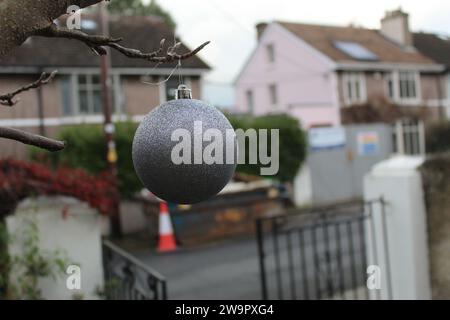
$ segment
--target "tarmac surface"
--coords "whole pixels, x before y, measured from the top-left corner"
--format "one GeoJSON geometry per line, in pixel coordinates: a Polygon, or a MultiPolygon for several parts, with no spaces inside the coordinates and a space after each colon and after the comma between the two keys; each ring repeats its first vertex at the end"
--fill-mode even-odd
{"type": "MultiPolygon", "coordinates": [[[[210,299],[215,300],[248,299],[252,300],[261,299],[262,294],[256,238],[252,237],[245,237],[228,240],[218,243],[213,243],[194,248],[182,249],[172,253],[160,254],[152,250],[137,249],[131,253],[146,264],[164,275],[167,280],[169,299],[191,299],[195,300],[210,299]]],[[[306,237],[303,249],[298,246],[294,246],[294,274],[291,278],[286,242],[280,239],[279,252],[281,259],[280,267],[282,276],[283,295],[284,299],[326,298],[326,292],[332,285],[333,293],[329,296],[351,299],[355,298],[353,289],[365,285],[365,269],[362,257],[363,253],[361,243],[355,242],[352,250],[342,244],[348,243],[349,237],[342,229],[341,241],[342,245],[338,247],[335,242],[325,246],[323,234],[318,234],[314,245],[311,237],[306,237]],[[305,252],[307,263],[307,272],[303,274],[300,255],[301,250],[305,252]],[[341,261],[341,267],[337,270],[337,259],[341,261]],[[322,293],[317,297],[317,285],[322,293]],[[339,293],[345,291],[347,295],[339,296],[339,293]],[[296,284],[292,295],[292,283],[296,284]],[[324,259],[328,259],[328,265],[324,259]]],[[[267,283],[270,298],[277,298],[278,291],[275,268],[273,248],[273,239],[269,238],[265,241],[266,255],[267,283]]],[[[354,228],[350,239],[361,239],[358,228],[354,228]]]]}

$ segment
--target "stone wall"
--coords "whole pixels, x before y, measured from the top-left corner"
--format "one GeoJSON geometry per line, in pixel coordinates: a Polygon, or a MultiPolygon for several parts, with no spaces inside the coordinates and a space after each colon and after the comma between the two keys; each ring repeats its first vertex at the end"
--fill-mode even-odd
{"type": "Polygon", "coordinates": [[[421,168],[425,193],[427,212],[428,239],[429,249],[430,275],[433,299],[450,299],[450,154],[442,154],[434,156],[426,161],[421,168]]]}

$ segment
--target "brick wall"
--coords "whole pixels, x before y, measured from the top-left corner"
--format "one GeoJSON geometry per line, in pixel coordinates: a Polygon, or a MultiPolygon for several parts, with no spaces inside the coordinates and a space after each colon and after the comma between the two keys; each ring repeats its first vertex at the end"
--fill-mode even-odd
{"type": "MultiPolygon", "coordinates": [[[[131,115],[141,115],[147,113],[160,104],[160,96],[159,92],[160,90],[159,86],[154,85],[150,85],[142,83],[140,76],[129,76],[131,77],[122,78],[122,88],[124,96],[124,110],[126,114],[131,115]]],[[[156,83],[159,80],[155,80],[156,83]]]]}

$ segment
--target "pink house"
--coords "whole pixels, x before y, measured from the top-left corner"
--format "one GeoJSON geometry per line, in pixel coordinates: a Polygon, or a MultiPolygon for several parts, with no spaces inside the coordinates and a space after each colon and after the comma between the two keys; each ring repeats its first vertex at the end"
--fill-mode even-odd
{"type": "Polygon", "coordinates": [[[323,126],[336,126],[341,124],[341,112],[343,108],[362,103],[381,97],[400,105],[414,107],[425,106],[433,108],[432,114],[439,116],[447,101],[446,67],[421,53],[413,46],[416,35],[409,30],[408,15],[400,10],[388,12],[382,20],[380,31],[353,26],[339,27],[280,22],[258,25],[258,42],[257,46],[236,80],[235,85],[237,112],[250,113],[258,115],[270,113],[287,113],[299,119],[304,128],[323,126]]]}

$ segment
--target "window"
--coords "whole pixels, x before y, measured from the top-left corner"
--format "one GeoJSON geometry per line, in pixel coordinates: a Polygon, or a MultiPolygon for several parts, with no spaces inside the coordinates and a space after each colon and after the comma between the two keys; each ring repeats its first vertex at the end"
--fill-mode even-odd
{"type": "Polygon", "coordinates": [[[275,84],[271,84],[269,87],[269,89],[270,101],[272,106],[276,106],[278,103],[278,99],[277,86],[275,84]]]}
{"type": "Polygon", "coordinates": [[[386,88],[388,97],[394,101],[401,103],[416,103],[419,99],[419,80],[420,78],[418,73],[413,71],[401,71],[397,72],[393,72],[387,75],[386,76],[386,88]]]}
{"type": "Polygon", "coordinates": [[[268,61],[271,63],[275,62],[275,49],[273,44],[268,44],[266,47],[268,61]]]}
{"type": "Polygon", "coordinates": [[[99,75],[77,75],[78,87],[79,109],[79,114],[102,114],[102,105],[101,88],[100,79],[99,75]]]}
{"type": "Polygon", "coordinates": [[[89,30],[96,30],[97,28],[97,22],[92,20],[83,19],[81,22],[81,25],[82,29],[89,30]]]}
{"type": "Polygon", "coordinates": [[[251,114],[253,114],[254,110],[254,102],[253,91],[251,90],[247,90],[246,92],[246,96],[248,112],[251,114]]]}
{"type": "Polygon", "coordinates": [[[378,59],[377,55],[358,43],[354,42],[346,41],[335,41],[334,46],[341,51],[352,58],[359,60],[368,61],[374,61],[378,59]]]}
{"type": "Polygon", "coordinates": [[[62,112],[64,116],[68,116],[73,115],[73,99],[72,86],[71,77],[67,75],[62,75],[64,76],[60,76],[61,93],[62,99],[62,104],[63,108],[62,112]]]}
{"type": "Polygon", "coordinates": [[[176,78],[170,78],[165,84],[165,101],[175,100],[176,96],[179,82],[178,77],[174,77],[176,78]]]}
{"type": "Polygon", "coordinates": [[[412,72],[402,71],[403,72],[399,72],[399,85],[400,91],[399,93],[400,99],[416,99],[417,97],[416,80],[416,73],[412,72]]]}
{"type": "Polygon", "coordinates": [[[389,98],[394,100],[395,98],[395,86],[393,76],[390,74],[386,76],[388,96],[389,98]]]}
{"type": "MultiPolygon", "coordinates": [[[[60,76],[60,84],[62,100],[62,114],[65,116],[90,115],[97,115],[102,114],[102,97],[100,76],[97,74],[74,74],[72,75],[64,75],[60,76]]],[[[111,98],[111,102],[115,112],[121,109],[121,106],[117,105],[121,99],[120,76],[112,77],[111,98]]]]}
{"type": "Polygon", "coordinates": [[[364,73],[353,72],[351,73],[344,73],[343,78],[343,84],[344,98],[345,104],[349,105],[363,102],[366,100],[365,94],[366,96],[365,88],[364,73]]]}

